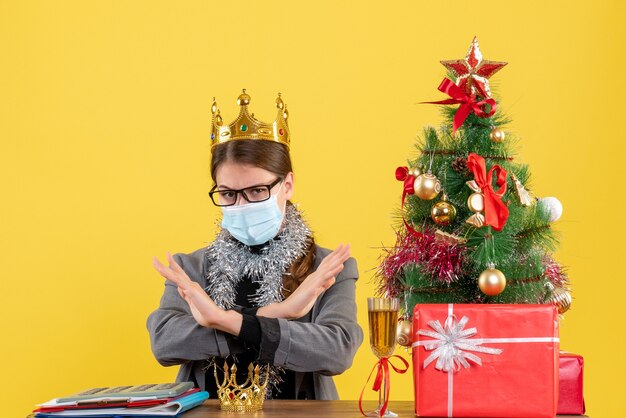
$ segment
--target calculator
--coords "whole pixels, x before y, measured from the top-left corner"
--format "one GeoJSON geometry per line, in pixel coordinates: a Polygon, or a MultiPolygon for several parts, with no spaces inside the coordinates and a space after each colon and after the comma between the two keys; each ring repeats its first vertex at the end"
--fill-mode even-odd
{"type": "Polygon", "coordinates": [[[98,398],[120,398],[143,397],[166,398],[175,397],[194,387],[193,382],[178,382],[176,383],[150,384],[131,386],[101,387],[88,389],[70,396],[57,399],[57,403],[70,402],[77,401],[75,402],[87,401],[98,398]]]}

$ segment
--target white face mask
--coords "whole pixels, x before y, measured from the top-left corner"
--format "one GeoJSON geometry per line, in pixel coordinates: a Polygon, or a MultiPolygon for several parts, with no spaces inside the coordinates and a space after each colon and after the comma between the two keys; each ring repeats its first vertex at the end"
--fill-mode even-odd
{"type": "Polygon", "coordinates": [[[228,230],[233,237],[248,246],[263,244],[276,236],[282,224],[283,218],[283,211],[278,205],[277,194],[271,196],[268,200],[256,203],[249,203],[242,205],[226,206],[222,207],[222,227],[228,230]]]}

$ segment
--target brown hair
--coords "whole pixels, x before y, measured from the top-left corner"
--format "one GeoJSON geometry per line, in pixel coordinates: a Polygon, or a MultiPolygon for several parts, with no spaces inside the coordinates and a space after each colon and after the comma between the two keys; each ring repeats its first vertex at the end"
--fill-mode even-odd
{"type": "MultiPolygon", "coordinates": [[[[235,140],[217,145],[213,148],[210,168],[212,180],[216,183],[216,171],[220,164],[227,161],[231,161],[242,164],[249,164],[269,171],[282,178],[286,177],[288,173],[293,171],[289,151],[286,145],[276,142],[261,140],[235,140]]],[[[313,273],[315,260],[315,246],[314,237],[310,236],[305,255],[293,263],[283,277],[284,297],[289,296],[309,274],[313,273]]],[[[287,205],[293,205],[288,200],[287,205]]]]}

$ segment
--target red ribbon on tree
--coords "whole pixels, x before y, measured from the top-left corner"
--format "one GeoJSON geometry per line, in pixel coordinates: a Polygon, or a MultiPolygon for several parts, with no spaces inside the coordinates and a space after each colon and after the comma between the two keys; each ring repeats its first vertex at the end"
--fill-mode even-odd
{"type": "MultiPolygon", "coordinates": [[[[395,172],[396,180],[404,182],[403,189],[402,200],[401,204],[403,209],[405,200],[407,194],[414,194],[414,184],[416,177],[410,173],[408,167],[398,167],[395,172]]],[[[411,227],[404,217],[403,213],[403,221],[407,229],[413,234],[417,236],[423,235],[411,227]]]]}
{"type": "Polygon", "coordinates": [[[507,185],[506,181],[507,171],[498,165],[493,165],[489,172],[486,171],[486,164],[483,157],[474,153],[470,153],[467,162],[468,168],[474,175],[474,182],[481,188],[484,200],[485,225],[490,225],[497,231],[501,231],[505,225],[509,215],[509,211],[507,206],[501,199],[506,191],[507,185]],[[496,185],[500,188],[495,192],[492,182],[494,173],[496,173],[496,185]]]}
{"type": "Polygon", "coordinates": [[[384,380],[385,386],[384,385],[385,393],[385,400],[379,412],[381,417],[385,414],[388,405],[390,388],[390,381],[389,364],[398,374],[403,374],[408,370],[409,364],[405,359],[397,355],[392,355],[394,356],[380,358],[378,362],[373,367],[361,392],[359,400],[359,406],[361,413],[365,416],[362,406],[362,401],[363,393],[375,369],[377,369],[377,373],[373,384],[372,389],[377,392],[381,390],[381,385],[384,380]],[[390,360],[395,357],[400,359],[404,365],[404,369],[394,366],[390,360]]]}
{"type": "Polygon", "coordinates": [[[468,115],[472,112],[483,119],[492,116],[496,110],[496,101],[492,98],[488,98],[477,102],[475,93],[468,95],[463,89],[458,86],[451,80],[446,78],[439,85],[438,90],[449,95],[452,99],[432,102],[422,102],[430,104],[458,104],[462,105],[457,110],[454,116],[453,127],[453,136],[459,127],[461,127],[468,115]],[[490,105],[490,110],[486,112],[485,108],[486,104],[490,105]]]}
{"type": "Polygon", "coordinates": [[[409,173],[408,167],[397,167],[395,174],[397,181],[403,181],[404,185],[402,199],[402,204],[404,204],[405,195],[414,193],[414,184],[416,177],[409,173]]]}

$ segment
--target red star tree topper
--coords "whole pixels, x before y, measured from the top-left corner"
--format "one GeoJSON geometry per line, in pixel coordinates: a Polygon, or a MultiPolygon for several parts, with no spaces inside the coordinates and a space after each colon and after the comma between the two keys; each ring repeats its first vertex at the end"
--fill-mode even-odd
{"type": "Polygon", "coordinates": [[[482,54],[479,48],[478,42],[475,36],[464,60],[460,60],[440,61],[444,66],[455,74],[456,78],[456,84],[468,94],[478,95],[487,98],[491,97],[488,80],[489,78],[507,64],[506,62],[499,62],[483,60],[482,54]]]}

